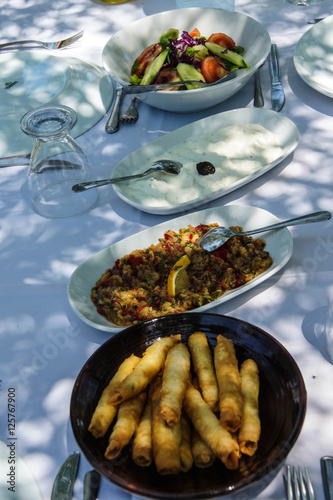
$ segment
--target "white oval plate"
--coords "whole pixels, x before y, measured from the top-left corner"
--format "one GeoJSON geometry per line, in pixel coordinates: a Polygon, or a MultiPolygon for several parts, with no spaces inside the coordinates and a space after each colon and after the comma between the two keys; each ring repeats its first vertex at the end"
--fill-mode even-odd
{"type": "MultiPolygon", "coordinates": [[[[92,288],[107,268],[113,267],[116,260],[137,249],[144,249],[152,244],[156,244],[168,229],[177,231],[190,225],[217,223],[227,227],[234,225],[242,226],[244,230],[268,225],[280,221],[274,215],[262,209],[249,206],[229,205],[229,206],[213,208],[185,215],[168,221],[133,235],[110,246],[91,257],[79,266],[73,273],[70,278],[67,289],[68,300],[75,314],[88,325],[103,331],[115,333],[124,329],[109,322],[98,313],[90,297],[92,288]]],[[[291,234],[287,228],[276,231],[272,231],[257,235],[256,238],[263,237],[267,244],[266,249],[270,254],[273,260],[273,265],[266,271],[248,283],[234,290],[227,292],[221,297],[211,303],[195,309],[190,312],[200,312],[205,311],[244,293],[264,281],[284,267],[292,254],[293,242],[291,234]]]]}
{"type": "Polygon", "coordinates": [[[34,141],[20,130],[20,119],[27,111],[43,105],[61,104],[69,106],[76,111],[78,119],[77,123],[71,132],[72,137],[77,137],[93,126],[104,116],[110,105],[113,95],[113,88],[111,79],[104,69],[86,63],[76,58],[52,55],[38,51],[16,51],[12,52],[0,53],[1,77],[2,84],[0,90],[0,157],[6,157],[30,154],[34,141]]]}
{"type": "Polygon", "coordinates": [[[317,91],[329,97],[333,97],[333,16],[330,16],[310,28],[301,38],[297,44],[294,53],[294,63],[296,70],[305,83],[317,91]]]}
{"type": "MultiPolygon", "coordinates": [[[[299,132],[295,124],[283,115],[269,110],[250,108],[244,108],[220,113],[197,121],[175,130],[153,141],[127,156],[121,162],[117,164],[112,173],[112,177],[134,174],[142,170],[142,166],[149,162],[149,158],[159,156],[163,159],[164,151],[175,145],[180,144],[185,140],[192,137],[199,137],[231,125],[240,124],[257,124],[262,126],[275,134],[278,142],[282,148],[281,154],[272,162],[265,165],[254,173],[247,175],[226,187],[212,191],[207,195],[198,197],[184,203],[174,204],[169,203],[162,206],[153,200],[140,203],[133,199],[124,189],[121,183],[112,186],[114,190],[120,198],[137,209],[154,214],[172,214],[192,209],[218,198],[245,185],[270,170],[284,159],[297,147],[300,137],[299,132]]],[[[170,182],[173,182],[170,175],[170,182]]]]}

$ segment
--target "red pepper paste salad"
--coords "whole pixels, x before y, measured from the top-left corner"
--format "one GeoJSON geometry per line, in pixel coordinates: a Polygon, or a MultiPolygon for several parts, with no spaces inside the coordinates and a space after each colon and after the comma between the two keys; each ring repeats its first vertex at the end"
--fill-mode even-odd
{"type": "MultiPolygon", "coordinates": [[[[178,231],[168,230],[158,242],[142,250],[136,250],[116,261],[113,267],[106,270],[93,288],[91,298],[99,313],[109,321],[120,326],[127,326],[164,315],[189,311],[216,300],[227,291],[237,288],[250,281],[270,267],[273,261],[268,252],[264,250],[266,243],[263,239],[256,239],[246,236],[235,236],[221,247],[212,252],[205,251],[199,245],[199,240],[210,228],[218,226],[218,224],[189,226],[178,231]],[[191,262],[186,269],[190,285],[172,298],[167,292],[168,276],[173,265],[186,253],[191,262]]],[[[242,231],[241,227],[231,227],[237,231],[242,231]]]]}

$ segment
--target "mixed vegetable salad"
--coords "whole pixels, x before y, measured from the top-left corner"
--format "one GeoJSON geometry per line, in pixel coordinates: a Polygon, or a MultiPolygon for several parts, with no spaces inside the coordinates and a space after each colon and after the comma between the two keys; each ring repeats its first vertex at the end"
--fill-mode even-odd
{"type": "MultiPolygon", "coordinates": [[[[197,27],[190,32],[184,31],[179,37],[179,30],[171,28],[162,34],[158,42],[151,45],[142,52],[135,61],[131,69],[131,85],[145,85],[153,83],[165,83],[184,80],[194,80],[212,83],[240,68],[249,68],[243,58],[244,48],[236,45],[235,41],[229,36],[224,33],[214,33],[207,38],[201,35],[197,27]]],[[[192,89],[198,86],[194,83],[173,87],[173,90],[178,90],[183,88],[192,89]]]]}

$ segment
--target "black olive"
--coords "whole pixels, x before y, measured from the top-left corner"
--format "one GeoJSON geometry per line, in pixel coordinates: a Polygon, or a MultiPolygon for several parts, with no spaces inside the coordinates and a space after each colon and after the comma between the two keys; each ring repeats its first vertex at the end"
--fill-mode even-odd
{"type": "Polygon", "coordinates": [[[202,175],[206,175],[213,174],[215,173],[215,169],[214,165],[210,162],[206,161],[202,161],[202,162],[197,163],[196,167],[199,174],[202,175]]]}

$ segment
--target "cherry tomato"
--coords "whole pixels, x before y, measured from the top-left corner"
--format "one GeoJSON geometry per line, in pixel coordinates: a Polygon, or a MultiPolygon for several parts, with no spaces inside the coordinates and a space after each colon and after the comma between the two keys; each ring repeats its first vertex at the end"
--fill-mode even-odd
{"type": "Polygon", "coordinates": [[[145,72],[145,71],[152,61],[161,53],[163,49],[161,44],[157,43],[151,45],[144,50],[139,56],[135,62],[133,66],[135,70],[131,72],[140,78],[141,78],[145,72]]]}
{"type": "Polygon", "coordinates": [[[203,75],[207,83],[212,83],[216,81],[226,75],[230,72],[213,56],[208,56],[202,61],[201,70],[203,75]]]}
{"type": "Polygon", "coordinates": [[[229,36],[223,33],[213,33],[208,39],[208,41],[224,47],[228,49],[232,49],[235,47],[235,43],[233,39],[229,36]]]}

